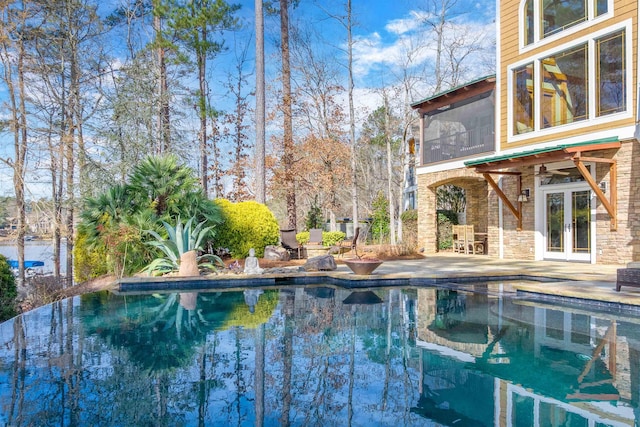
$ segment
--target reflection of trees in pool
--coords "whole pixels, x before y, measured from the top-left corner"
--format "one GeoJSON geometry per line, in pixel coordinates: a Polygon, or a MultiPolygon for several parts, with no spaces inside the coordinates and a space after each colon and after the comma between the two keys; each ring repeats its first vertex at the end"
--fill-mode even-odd
{"type": "Polygon", "coordinates": [[[440,336],[455,342],[468,343],[486,344],[488,339],[489,325],[488,312],[485,310],[473,310],[474,307],[485,307],[487,299],[486,295],[478,294],[468,294],[446,289],[440,289],[436,291],[436,314],[435,318],[428,329],[440,336]]]}
{"type": "MultiPolygon", "coordinates": [[[[118,296],[102,293],[83,296],[81,309],[85,312],[83,318],[90,333],[95,333],[102,338],[112,347],[126,349],[132,362],[146,370],[154,370],[181,367],[190,362],[198,346],[205,340],[208,333],[215,330],[223,330],[236,326],[252,328],[268,321],[278,302],[278,291],[266,291],[260,298],[253,314],[250,313],[242,292],[208,293],[199,293],[196,298],[194,310],[187,310],[179,300],[185,296],[177,293],[146,295],[118,296]]],[[[190,300],[194,295],[186,295],[190,300]]]]}

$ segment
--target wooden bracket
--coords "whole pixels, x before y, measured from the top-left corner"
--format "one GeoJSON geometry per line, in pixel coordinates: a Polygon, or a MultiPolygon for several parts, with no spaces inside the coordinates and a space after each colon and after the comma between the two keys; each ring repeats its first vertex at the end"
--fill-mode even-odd
{"type": "MultiPolygon", "coordinates": [[[[512,213],[515,217],[517,221],[517,225],[516,230],[521,232],[522,228],[522,202],[518,202],[518,207],[516,208],[511,202],[489,173],[483,173],[483,176],[485,179],[494,190],[498,196],[512,213]]],[[[521,175],[518,174],[518,194],[520,194],[521,186],[521,175]]]]}
{"type": "Polygon", "coordinates": [[[611,231],[617,231],[617,161],[612,159],[593,158],[591,157],[586,158],[580,156],[579,152],[573,157],[573,161],[583,177],[603,205],[610,217],[610,227],[611,231]],[[610,183],[609,200],[599,186],[597,184],[584,164],[584,161],[600,163],[609,163],[610,183]]]}

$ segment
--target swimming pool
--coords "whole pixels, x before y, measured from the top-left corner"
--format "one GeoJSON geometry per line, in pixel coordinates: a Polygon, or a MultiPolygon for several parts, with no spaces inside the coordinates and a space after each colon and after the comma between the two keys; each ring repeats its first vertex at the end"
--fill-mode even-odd
{"type": "Polygon", "coordinates": [[[630,313],[622,315],[582,306],[566,307],[519,298],[503,291],[508,283],[476,283],[457,291],[455,285],[440,287],[400,287],[350,290],[331,285],[314,285],[131,294],[96,293],[70,299],[34,310],[0,325],[0,425],[176,426],[181,425],[352,425],[449,425],[482,426],[509,425],[634,426],[640,421],[640,317],[630,313]]]}

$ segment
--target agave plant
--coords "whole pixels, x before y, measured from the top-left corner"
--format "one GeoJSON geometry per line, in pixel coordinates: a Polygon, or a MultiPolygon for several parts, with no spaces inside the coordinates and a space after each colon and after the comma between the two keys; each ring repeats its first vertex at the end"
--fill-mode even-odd
{"type": "MultiPolygon", "coordinates": [[[[156,239],[147,243],[161,250],[165,256],[153,260],[143,271],[150,274],[155,272],[166,273],[179,270],[181,255],[189,251],[203,252],[202,244],[205,238],[213,227],[205,227],[205,221],[201,222],[194,227],[193,224],[195,217],[191,217],[183,226],[179,216],[175,227],[163,221],[163,224],[167,232],[168,238],[166,239],[156,232],[152,230],[145,231],[156,239]]],[[[218,256],[211,254],[204,254],[197,257],[197,260],[199,269],[205,269],[213,271],[217,271],[218,267],[223,266],[223,262],[218,256]]]]}

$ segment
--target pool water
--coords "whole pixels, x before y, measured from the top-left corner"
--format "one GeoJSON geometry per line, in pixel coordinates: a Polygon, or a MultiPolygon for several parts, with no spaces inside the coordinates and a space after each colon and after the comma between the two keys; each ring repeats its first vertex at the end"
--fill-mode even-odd
{"type": "Polygon", "coordinates": [[[181,293],[128,294],[96,293],[51,304],[0,324],[0,425],[157,426],[288,426],[433,426],[437,425],[466,426],[632,426],[640,424],[640,317],[577,306],[562,307],[501,294],[502,285],[478,284],[461,291],[450,288],[383,288],[354,291],[332,286],[297,286],[266,289],[189,291],[181,293]]]}

